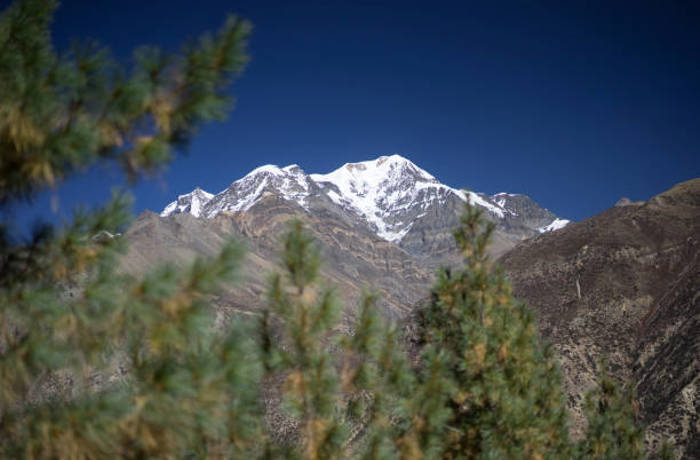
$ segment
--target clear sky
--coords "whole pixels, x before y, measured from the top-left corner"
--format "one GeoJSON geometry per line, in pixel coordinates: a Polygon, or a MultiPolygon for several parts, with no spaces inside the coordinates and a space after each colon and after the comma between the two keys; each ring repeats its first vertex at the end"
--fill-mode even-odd
{"type": "MultiPolygon", "coordinates": [[[[141,183],[133,189],[136,214],[144,209],[159,211],[171,200],[197,186],[216,193],[260,164],[298,164],[308,172],[327,172],[343,164],[398,152],[447,184],[489,194],[504,191],[528,194],[543,206],[566,218],[581,220],[610,207],[623,195],[635,200],[646,199],[684,180],[700,176],[700,1],[468,1],[450,2],[326,1],[304,2],[249,0],[236,1],[64,0],[54,20],[54,39],[61,50],[74,38],[92,38],[107,46],[120,58],[127,58],[134,46],[152,43],[175,51],[184,40],[220,26],[226,13],[233,12],[251,20],[255,28],[250,45],[251,63],[233,89],[238,104],[226,122],[206,126],[185,155],[179,157],[158,180],[141,183]]],[[[77,202],[99,202],[108,196],[108,182],[120,181],[113,172],[101,169],[64,186],[58,195],[61,213],[77,202]]],[[[36,201],[32,213],[50,218],[49,198],[45,196],[36,201]]]]}

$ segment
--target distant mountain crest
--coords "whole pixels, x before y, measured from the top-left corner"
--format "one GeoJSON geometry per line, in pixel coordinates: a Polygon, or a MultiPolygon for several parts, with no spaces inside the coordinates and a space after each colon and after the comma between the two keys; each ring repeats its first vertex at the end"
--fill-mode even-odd
{"type": "Polygon", "coordinates": [[[161,213],[161,216],[166,216],[181,213],[188,213],[198,217],[201,215],[201,211],[204,205],[208,203],[215,195],[207,192],[198,187],[196,187],[193,191],[187,194],[178,196],[178,199],[167,205],[161,213]]]}
{"type": "Polygon", "coordinates": [[[222,211],[246,211],[254,205],[267,193],[279,195],[285,199],[295,202],[305,209],[309,208],[305,200],[315,191],[314,185],[307,174],[297,165],[291,165],[283,168],[273,165],[265,165],[255,169],[242,178],[234,182],[226,189],[213,197],[204,207],[204,216],[210,218],[214,217],[222,211]]]}
{"type": "Polygon", "coordinates": [[[197,217],[213,218],[222,211],[236,212],[249,210],[266,195],[271,194],[295,203],[309,213],[320,207],[326,210],[333,208],[332,212],[349,216],[364,223],[374,233],[383,239],[397,243],[416,227],[424,228],[426,219],[433,219],[445,209],[453,209],[468,198],[472,204],[482,208],[497,222],[511,220],[523,213],[530,213],[525,218],[533,221],[527,227],[536,232],[552,231],[564,226],[569,222],[540,207],[525,195],[509,194],[486,195],[458,190],[441,183],[432,175],[399,154],[356,163],[348,163],[328,174],[307,174],[296,164],[283,167],[265,165],[255,169],[218,194],[212,195],[198,188],[168,205],[161,213],[163,217],[181,213],[189,213],[197,217]]]}

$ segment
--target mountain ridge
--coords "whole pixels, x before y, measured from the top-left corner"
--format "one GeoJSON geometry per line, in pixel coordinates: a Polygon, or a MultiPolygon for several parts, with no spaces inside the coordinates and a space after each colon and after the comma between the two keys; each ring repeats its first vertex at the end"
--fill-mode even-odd
{"type": "MultiPolygon", "coordinates": [[[[508,236],[502,240],[514,243],[526,237],[562,228],[570,222],[541,207],[524,194],[503,194],[489,195],[456,189],[440,182],[434,176],[402,156],[395,154],[355,163],[348,163],[326,174],[308,174],[296,164],[286,166],[264,165],[254,169],[217,194],[211,194],[198,188],[167,205],[159,215],[165,217],[181,213],[189,213],[197,217],[213,218],[222,211],[237,212],[248,210],[267,193],[275,194],[302,207],[306,211],[312,213],[321,208],[360,222],[381,238],[408,249],[417,247],[415,240],[419,238],[422,244],[431,239],[425,220],[429,220],[431,224],[442,221],[441,230],[454,228],[458,217],[457,211],[467,199],[474,205],[481,208],[508,236]]],[[[431,251],[421,255],[427,257],[445,249],[431,246],[431,251]]],[[[508,250],[513,244],[503,242],[503,247],[508,250]]],[[[445,235],[434,235],[439,241],[445,235]]]]}

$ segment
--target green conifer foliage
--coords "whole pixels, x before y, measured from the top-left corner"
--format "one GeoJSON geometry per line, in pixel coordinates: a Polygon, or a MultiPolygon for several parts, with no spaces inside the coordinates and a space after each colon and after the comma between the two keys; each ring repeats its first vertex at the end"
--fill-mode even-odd
{"type": "Polygon", "coordinates": [[[271,450],[277,455],[307,459],[346,458],[350,457],[372,459],[395,458],[399,456],[398,438],[410,419],[404,403],[414,387],[414,377],[401,346],[398,330],[380,317],[373,295],[366,295],[350,335],[338,336],[340,309],[332,290],[324,287],[318,279],[319,259],[318,250],[300,221],[293,221],[284,239],[284,275],[273,275],[268,296],[268,307],[261,319],[261,347],[268,371],[268,381],[282,380],[283,407],[296,423],[300,439],[290,445],[274,445],[271,450]]]}
{"type": "Polygon", "coordinates": [[[347,418],[354,429],[346,443],[359,458],[371,460],[390,458],[398,458],[401,454],[400,438],[410,425],[410,409],[407,403],[416,387],[416,382],[413,370],[409,365],[405,352],[401,348],[402,342],[400,332],[395,325],[390,324],[379,315],[376,305],[377,296],[367,294],[360,311],[356,327],[350,337],[346,337],[342,340],[344,355],[341,377],[343,391],[346,395],[347,405],[347,418]]]}
{"type": "MultiPolygon", "coordinates": [[[[419,313],[423,339],[430,346],[426,354],[428,364],[440,354],[444,369],[440,379],[451,383],[442,383],[446,407],[451,411],[440,431],[442,455],[449,458],[560,458],[567,454],[568,443],[566,415],[559,374],[551,350],[540,344],[533,316],[523,304],[513,299],[509,286],[501,272],[493,267],[485,251],[494,225],[483,219],[481,210],[467,204],[465,213],[454,236],[464,257],[464,268],[460,270],[440,269],[429,305],[419,313]]],[[[427,385],[433,385],[428,372],[424,378],[427,385]]]]}
{"type": "Polygon", "coordinates": [[[202,122],[224,117],[232,101],[225,89],[243,67],[247,59],[245,48],[251,25],[231,15],[216,35],[206,35],[185,47],[180,55],[169,55],[152,46],[135,50],[133,66],[126,68],[110,58],[108,51],[93,44],[76,44],[69,53],[59,55],[52,47],[49,26],[58,3],[54,0],[18,0],[0,16],[0,147],[0,204],[30,197],[48,187],[54,187],[71,174],[104,159],[116,161],[133,180],[140,174],[155,171],[172,157],[172,149],[184,146],[202,122]]]}
{"type": "Polygon", "coordinates": [[[332,291],[317,284],[319,261],[318,251],[300,221],[293,221],[284,240],[283,264],[286,270],[284,276],[278,274],[273,276],[268,294],[269,308],[263,318],[262,330],[264,334],[262,342],[270,345],[264,347],[266,363],[270,372],[283,376],[284,407],[298,423],[302,447],[295,452],[297,456],[308,459],[339,458],[342,450],[345,435],[336,405],[341,400],[338,374],[334,366],[334,360],[328,348],[331,330],[336,326],[340,312],[332,291]],[[281,336],[276,338],[270,336],[274,321],[282,326],[281,336]]]}
{"type": "MultiPolygon", "coordinates": [[[[254,450],[261,428],[256,387],[262,372],[249,332],[238,329],[217,330],[208,300],[235,277],[241,253],[237,244],[226,244],[217,258],[196,260],[185,271],[166,265],[137,280],[117,270],[126,243],[120,235],[129,220],[129,198],[117,193],[106,205],[94,210],[77,210],[72,221],[62,227],[40,226],[29,240],[15,237],[9,220],[0,224],[0,458],[48,458],[77,459],[133,457],[230,456],[254,450]]],[[[28,199],[99,160],[116,161],[132,179],[155,170],[170,159],[172,150],[183,146],[203,121],[222,118],[231,101],[226,87],[246,63],[245,46],[250,26],[232,16],[216,36],[207,35],[184,49],[181,55],[167,55],[152,47],[136,51],[133,66],[127,70],[109,58],[105,50],[82,45],[61,56],[51,46],[49,26],[56,1],[20,0],[1,14],[0,29],[0,207],[28,199]]]]}
{"type": "MultiPolygon", "coordinates": [[[[580,459],[636,459],[645,458],[644,449],[644,431],[637,421],[637,407],[632,390],[623,388],[608,375],[605,361],[601,365],[601,374],[594,388],[587,393],[584,408],[588,424],[584,438],[577,444],[577,454],[580,459]]],[[[661,453],[662,458],[671,457],[668,446],[664,446],[661,453]]]]}

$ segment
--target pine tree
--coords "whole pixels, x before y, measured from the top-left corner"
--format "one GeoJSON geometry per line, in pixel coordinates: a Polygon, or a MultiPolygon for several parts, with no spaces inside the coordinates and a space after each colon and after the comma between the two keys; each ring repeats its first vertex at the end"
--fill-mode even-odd
{"type": "MultiPolygon", "coordinates": [[[[584,410],[587,420],[587,428],[584,438],[577,444],[577,457],[584,459],[636,459],[645,458],[644,449],[644,431],[637,421],[637,405],[632,391],[628,388],[623,388],[608,374],[606,362],[601,362],[601,373],[594,388],[587,393],[584,406],[584,410]]],[[[665,445],[660,455],[665,458],[670,456],[665,445]]]]}
{"type": "Polygon", "coordinates": [[[344,437],[343,426],[336,412],[336,404],[340,398],[338,376],[334,366],[334,361],[328,349],[329,336],[339,317],[338,305],[331,290],[316,285],[319,263],[319,256],[310,236],[303,230],[301,222],[294,221],[285,239],[283,263],[286,269],[286,278],[278,274],[273,277],[268,295],[269,308],[263,316],[262,325],[265,359],[269,371],[283,376],[284,407],[297,422],[298,431],[301,435],[303,447],[295,454],[307,459],[339,458],[344,437]],[[273,320],[283,329],[281,335],[276,338],[272,337],[273,320]]]}
{"type": "Polygon", "coordinates": [[[344,360],[341,375],[342,387],[346,394],[348,419],[353,423],[354,429],[347,443],[359,459],[375,460],[389,458],[397,458],[402,455],[401,436],[407,431],[411,421],[411,409],[408,402],[416,389],[415,371],[410,367],[407,355],[402,348],[403,340],[401,332],[395,324],[390,324],[378,313],[376,295],[366,294],[356,325],[352,335],[343,339],[344,360]]]}
{"type": "MultiPolygon", "coordinates": [[[[551,350],[540,343],[533,316],[525,305],[514,299],[503,274],[492,265],[486,251],[494,225],[484,220],[481,210],[467,203],[465,212],[455,236],[465,264],[462,270],[440,269],[429,305],[418,313],[423,340],[429,346],[425,356],[427,362],[435,362],[438,354],[444,368],[440,383],[444,407],[450,408],[444,426],[431,427],[440,437],[441,455],[451,458],[560,458],[568,455],[567,417],[558,370],[551,350]]],[[[431,373],[422,378],[431,386],[431,373]]],[[[430,392],[430,397],[435,398],[436,392],[430,392]]]]}
{"type": "Polygon", "coordinates": [[[199,41],[186,45],[180,55],[167,54],[154,47],[143,47],[134,51],[134,64],[128,69],[109,57],[109,52],[93,43],[77,44],[67,54],[58,55],[52,46],[49,27],[57,2],[53,0],[19,0],[4,12],[0,21],[0,135],[0,204],[30,198],[101,159],[117,162],[133,180],[143,173],[155,172],[172,157],[173,149],[185,146],[201,122],[223,118],[232,101],[225,88],[242,69],[246,61],[245,46],[251,28],[247,22],[231,16],[216,35],[204,35],[199,41]]]}
{"type": "Polygon", "coordinates": [[[337,332],[341,310],[333,291],[318,281],[319,259],[318,250],[299,220],[290,223],[290,228],[284,238],[283,264],[285,269],[284,275],[277,274],[272,277],[268,297],[268,306],[261,319],[261,347],[268,372],[268,381],[275,381],[275,376],[282,376],[283,408],[290,419],[295,421],[301,439],[286,445],[278,445],[271,448],[278,455],[308,459],[346,458],[353,456],[370,459],[395,458],[397,451],[394,441],[399,430],[397,423],[392,423],[392,417],[401,418],[401,410],[396,408],[398,401],[410,391],[413,376],[400,348],[397,329],[387,325],[378,313],[373,295],[366,295],[351,335],[340,338],[337,332]]]}
{"type": "MultiPolygon", "coordinates": [[[[119,235],[129,221],[129,198],[117,193],[109,203],[95,210],[77,210],[72,222],[62,227],[39,226],[30,239],[24,239],[4,216],[0,229],[0,453],[3,458],[64,458],[68,459],[231,455],[252,449],[261,429],[256,386],[262,370],[250,356],[257,349],[238,331],[217,332],[208,299],[235,276],[241,252],[237,244],[227,244],[217,258],[197,260],[185,271],[164,265],[141,280],[132,278],[115,269],[126,244],[119,235]]],[[[52,48],[49,28],[56,1],[20,0],[1,14],[0,25],[0,204],[8,214],[11,205],[30,199],[100,160],[117,162],[132,180],[156,170],[170,159],[174,150],[184,147],[201,123],[223,117],[231,101],[226,88],[246,63],[245,46],[250,27],[246,22],[231,16],[217,35],[208,35],[184,48],[182,55],[169,55],[151,47],[135,51],[133,66],[127,70],[110,58],[106,50],[83,44],[61,56],[52,48]]]]}

